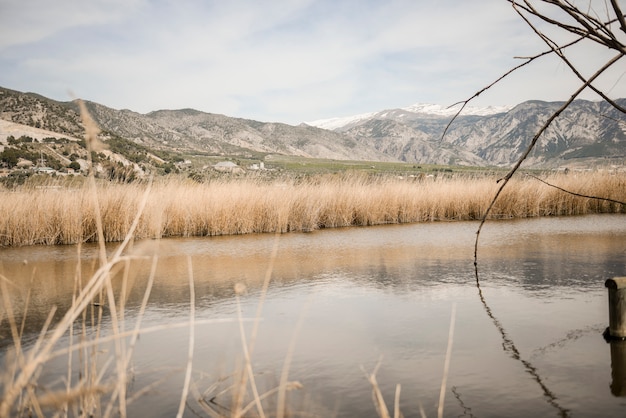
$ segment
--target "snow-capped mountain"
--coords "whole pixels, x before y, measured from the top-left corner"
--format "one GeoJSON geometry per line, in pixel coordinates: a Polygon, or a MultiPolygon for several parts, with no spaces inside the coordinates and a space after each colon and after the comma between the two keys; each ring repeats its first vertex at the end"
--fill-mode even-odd
{"type": "MultiPolygon", "coordinates": [[[[366,113],[350,116],[316,120],[304,123],[308,125],[330,130],[343,130],[343,128],[354,126],[367,120],[374,119],[411,119],[422,116],[441,117],[453,117],[461,108],[461,104],[450,106],[444,106],[436,104],[417,103],[407,107],[366,113]]],[[[506,112],[513,108],[513,106],[489,106],[485,107],[467,106],[462,109],[461,115],[467,115],[486,116],[506,112]]]]}
{"type": "MultiPolygon", "coordinates": [[[[560,108],[562,102],[527,101],[508,110],[504,108],[468,109],[468,113],[464,112],[448,126],[453,117],[437,114],[448,110],[429,105],[418,105],[413,107],[379,112],[372,117],[345,125],[334,130],[344,133],[356,141],[403,161],[444,164],[509,166],[518,160],[546,120],[560,108]],[[445,137],[443,131],[448,127],[445,137]]],[[[626,151],[626,115],[604,101],[596,102],[577,99],[558,117],[542,135],[526,162],[526,166],[545,167],[555,167],[561,165],[586,163],[603,159],[606,164],[610,159],[623,161],[626,151]]],[[[626,106],[626,99],[617,99],[621,107],[626,106]]]]}
{"type": "Polygon", "coordinates": [[[356,115],[343,117],[339,117],[324,119],[308,122],[304,122],[305,125],[312,126],[320,128],[329,130],[333,130],[338,129],[351,124],[366,120],[375,116],[379,112],[372,112],[356,115]]]}
{"type": "MultiPolygon", "coordinates": [[[[461,109],[462,105],[458,104],[450,106],[443,106],[435,104],[426,104],[418,103],[401,109],[409,112],[448,117],[454,115],[461,109]]],[[[515,106],[500,105],[502,106],[488,106],[484,107],[472,106],[465,106],[462,110],[461,115],[470,115],[485,116],[507,112],[515,106]]]]}

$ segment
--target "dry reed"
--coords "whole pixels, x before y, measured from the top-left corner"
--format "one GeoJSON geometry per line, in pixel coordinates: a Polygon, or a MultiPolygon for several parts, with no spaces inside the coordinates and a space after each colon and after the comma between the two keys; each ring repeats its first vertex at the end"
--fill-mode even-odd
{"type": "MultiPolygon", "coordinates": [[[[356,173],[342,175],[314,177],[306,180],[280,180],[266,182],[250,179],[223,180],[202,184],[187,180],[163,180],[154,184],[135,234],[135,239],[170,237],[204,236],[297,231],[308,231],[325,228],[433,221],[480,219],[497,189],[496,177],[454,176],[413,180],[390,177],[370,177],[356,173]]],[[[64,189],[42,187],[0,192],[0,246],[71,244],[97,240],[97,213],[101,214],[104,241],[123,241],[136,213],[147,185],[107,183],[98,187],[98,208],[90,195],[89,186],[64,189]]],[[[624,206],[618,203],[570,195],[530,177],[520,177],[511,181],[494,206],[490,218],[510,218],[616,212],[625,212],[624,206]]],[[[593,172],[588,173],[551,174],[543,178],[550,183],[579,194],[599,196],[619,201],[626,201],[626,173],[593,172]]]]}

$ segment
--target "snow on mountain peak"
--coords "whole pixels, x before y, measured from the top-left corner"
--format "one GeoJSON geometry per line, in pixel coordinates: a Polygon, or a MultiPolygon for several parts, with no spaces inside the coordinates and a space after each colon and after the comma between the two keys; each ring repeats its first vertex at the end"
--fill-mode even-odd
{"type": "MultiPolygon", "coordinates": [[[[304,124],[324,129],[333,130],[361,121],[374,117],[386,118],[394,110],[386,110],[382,111],[365,113],[351,116],[323,119],[307,122],[304,124]]],[[[462,104],[451,106],[445,106],[434,104],[418,103],[407,107],[397,109],[405,112],[428,115],[443,117],[452,117],[457,113],[462,104]]],[[[461,113],[461,115],[473,115],[484,116],[507,112],[515,106],[488,106],[484,107],[470,106],[466,106],[461,113]]],[[[396,117],[401,117],[404,115],[400,115],[396,117]]]]}
{"type": "MultiPolygon", "coordinates": [[[[433,104],[418,103],[401,109],[413,113],[420,113],[441,116],[454,116],[461,107],[461,104],[457,104],[453,106],[444,106],[433,104]]],[[[484,116],[506,112],[513,108],[513,106],[505,106],[488,106],[484,107],[470,106],[466,106],[461,113],[463,115],[475,115],[484,116]]]]}
{"type": "Polygon", "coordinates": [[[367,113],[344,117],[339,117],[326,119],[322,119],[314,121],[304,123],[308,125],[329,130],[333,130],[347,125],[351,123],[356,122],[367,119],[377,114],[379,112],[371,112],[367,113]]]}

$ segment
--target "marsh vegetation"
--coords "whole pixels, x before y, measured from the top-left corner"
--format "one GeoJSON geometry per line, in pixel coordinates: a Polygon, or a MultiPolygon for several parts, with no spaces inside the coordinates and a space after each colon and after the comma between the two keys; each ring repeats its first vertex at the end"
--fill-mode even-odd
{"type": "MultiPolygon", "coordinates": [[[[306,231],[327,228],[403,223],[481,219],[498,186],[496,176],[463,174],[400,178],[393,176],[372,176],[351,172],[342,174],[263,180],[250,178],[224,179],[201,183],[187,180],[161,178],[153,183],[134,235],[134,239],[306,231]]],[[[101,214],[104,240],[108,242],[124,240],[148,185],[144,183],[123,184],[106,182],[97,187],[97,208],[87,181],[63,186],[46,183],[31,187],[0,191],[0,246],[72,244],[97,240],[97,213],[101,214]]],[[[613,202],[568,194],[529,176],[516,176],[498,199],[488,218],[495,219],[625,212],[624,206],[614,201],[626,201],[626,174],[603,171],[544,175],[541,180],[578,194],[612,199],[613,202]]]]}

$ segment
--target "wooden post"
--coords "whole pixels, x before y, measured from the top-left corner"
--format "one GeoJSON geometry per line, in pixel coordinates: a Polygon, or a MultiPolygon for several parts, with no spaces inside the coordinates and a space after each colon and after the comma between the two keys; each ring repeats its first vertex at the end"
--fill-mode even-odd
{"type": "Polygon", "coordinates": [[[609,303],[609,321],[608,336],[613,339],[626,339],[626,277],[617,277],[606,280],[605,285],[608,289],[609,303]]]}

